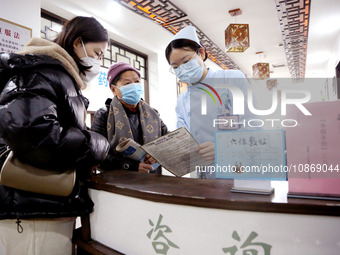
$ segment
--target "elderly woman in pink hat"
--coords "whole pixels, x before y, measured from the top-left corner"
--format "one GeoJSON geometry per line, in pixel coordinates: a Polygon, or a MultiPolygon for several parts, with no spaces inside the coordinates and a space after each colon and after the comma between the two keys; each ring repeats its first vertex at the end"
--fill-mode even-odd
{"type": "Polygon", "coordinates": [[[126,63],[119,62],[110,67],[108,73],[108,79],[110,88],[114,95],[112,101],[106,100],[106,107],[99,109],[95,114],[91,129],[107,137],[110,144],[110,152],[108,158],[100,167],[104,170],[125,169],[127,170],[145,172],[153,172],[160,173],[162,168],[153,169],[152,164],[157,162],[147,154],[143,162],[134,161],[123,156],[116,151],[116,146],[123,141],[129,138],[142,145],[151,141],[167,133],[168,131],[166,126],[160,118],[158,112],[147,104],[142,98],[144,93],[140,73],[130,65],[126,63]]]}

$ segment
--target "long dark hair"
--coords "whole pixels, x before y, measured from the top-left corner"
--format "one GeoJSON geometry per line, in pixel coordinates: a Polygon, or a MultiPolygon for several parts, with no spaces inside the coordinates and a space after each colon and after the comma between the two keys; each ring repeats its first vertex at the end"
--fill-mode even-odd
{"type": "Polygon", "coordinates": [[[84,44],[88,42],[104,42],[104,41],[108,42],[108,35],[107,31],[95,18],[91,17],[86,17],[78,16],[69,21],[64,25],[62,30],[54,41],[56,43],[66,50],[69,54],[76,62],[81,73],[90,68],[85,66],[81,64],[79,58],[74,51],[73,46],[75,40],[80,37],[83,41],[84,44]]]}
{"type": "Polygon", "coordinates": [[[203,47],[205,51],[205,55],[203,59],[204,62],[207,58],[207,53],[205,47],[200,45],[194,41],[186,39],[178,39],[171,42],[170,42],[165,51],[165,55],[168,62],[169,63],[170,63],[169,60],[170,55],[173,49],[184,48],[184,47],[189,48],[197,53],[199,52],[199,49],[203,47]]]}

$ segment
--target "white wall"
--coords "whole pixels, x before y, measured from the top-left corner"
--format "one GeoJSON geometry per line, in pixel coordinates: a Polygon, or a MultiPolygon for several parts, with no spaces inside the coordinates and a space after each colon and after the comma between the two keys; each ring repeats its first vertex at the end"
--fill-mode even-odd
{"type": "Polygon", "coordinates": [[[333,47],[329,49],[331,53],[329,56],[329,60],[326,62],[325,67],[325,76],[327,77],[322,85],[326,84],[327,85],[327,89],[326,90],[325,86],[319,86],[321,87],[320,92],[326,100],[331,101],[336,100],[338,99],[337,94],[334,93],[335,80],[334,78],[336,74],[335,73],[335,68],[340,61],[340,33],[339,33],[336,40],[333,43],[333,47]]]}
{"type": "Polygon", "coordinates": [[[328,69],[327,67],[328,72],[327,76],[330,77],[334,77],[335,75],[335,68],[340,61],[340,34],[339,32],[337,39],[334,43],[334,45],[331,51],[332,53],[328,62],[328,69]]]}
{"type": "Polygon", "coordinates": [[[7,20],[18,24],[27,27],[32,28],[32,36],[40,36],[40,0],[31,0],[27,1],[19,0],[0,0],[0,17],[7,20]]]}

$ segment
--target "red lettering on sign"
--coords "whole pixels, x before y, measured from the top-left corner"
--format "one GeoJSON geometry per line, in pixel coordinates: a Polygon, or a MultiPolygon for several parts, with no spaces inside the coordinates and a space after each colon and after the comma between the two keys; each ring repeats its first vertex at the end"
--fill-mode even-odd
{"type": "Polygon", "coordinates": [[[5,35],[7,36],[11,36],[11,30],[7,29],[5,29],[5,35]]]}

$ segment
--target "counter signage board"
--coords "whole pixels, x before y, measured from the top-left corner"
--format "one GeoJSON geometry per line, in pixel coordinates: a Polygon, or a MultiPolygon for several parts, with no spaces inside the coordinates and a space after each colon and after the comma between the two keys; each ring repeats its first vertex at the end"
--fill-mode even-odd
{"type": "Polygon", "coordinates": [[[270,180],[286,180],[286,162],[285,153],[284,130],[240,130],[238,131],[231,131],[217,132],[215,136],[216,152],[216,162],[215,166],[216,178],[231,179],[247,179],[270,180]]]}

